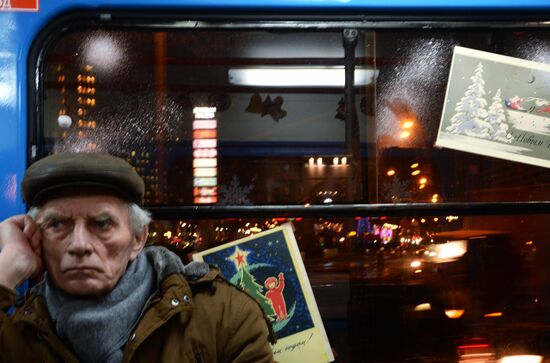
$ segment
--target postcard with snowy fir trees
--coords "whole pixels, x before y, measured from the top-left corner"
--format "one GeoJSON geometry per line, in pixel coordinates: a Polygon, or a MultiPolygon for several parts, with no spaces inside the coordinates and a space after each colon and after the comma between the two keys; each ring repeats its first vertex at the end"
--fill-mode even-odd
{"type": "Polygon", "coordinates": [[[324,328],[295,238],[291,223],[287,224],[220,246],[194,254],[193,259],[217,266],[229,281],[246,292],[256,300],[270,319],[278,341],[272,347],[276,361],[281,363],[330,362],[334,359],[326,333],[324,328]]]}
{"type": "Polygon", "coordinates": [[[444,106],[436,145],[498,158],[550,168],[550,65],[520,59],[456,46],[454,50],[444,106]]]}

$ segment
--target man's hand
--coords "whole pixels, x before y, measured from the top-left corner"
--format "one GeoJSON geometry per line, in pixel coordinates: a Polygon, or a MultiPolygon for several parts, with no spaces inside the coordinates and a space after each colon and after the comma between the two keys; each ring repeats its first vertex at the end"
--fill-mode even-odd
{"type": "Polygon", "coordinates": [[[40,229],[33,219],[27,215],[18,215],[7,219],[0,224],[0,284],[13,289],[20,285],[25,280],[41,270],[42,266],[41,251],[41,233],[40,229]]]}

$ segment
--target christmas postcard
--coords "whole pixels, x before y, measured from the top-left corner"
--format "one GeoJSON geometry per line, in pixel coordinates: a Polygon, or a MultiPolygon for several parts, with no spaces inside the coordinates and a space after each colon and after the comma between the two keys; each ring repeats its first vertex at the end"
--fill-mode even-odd
{"type": "Polygon", "coordinates": [[[193,259],[217,266],[229,281],[252,296],[262,307],[267,316],[272,320],[272,324],[277,337],[277,343],[272,346],[276,360],[281,363],[330,362],[334,359],[314,297],[293,232],[291,223],[258,234],[194,254],[193,259]]]}
{"type": "Polygon", "coordinates": [[[550,168],[550,65],[456,46],[453,55],[444,106],[436,144],[438,146],[550,168]]]}

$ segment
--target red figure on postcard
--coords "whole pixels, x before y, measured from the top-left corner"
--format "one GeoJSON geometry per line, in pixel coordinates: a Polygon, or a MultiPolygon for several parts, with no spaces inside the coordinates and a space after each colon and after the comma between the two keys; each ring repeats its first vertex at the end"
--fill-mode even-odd
{"type": "Polygon", "coordinates": [[[268,277],[265,281],[264,285],[268,290],[265,295],[270,301],[277,316],[277,321],[283,320],[287,318],[287,314],[286,305],[283,295],[284,283],[284,275],[281,271],[278,276],[279,280],[277,285],[277,279],[274,277],[268,277]]]}

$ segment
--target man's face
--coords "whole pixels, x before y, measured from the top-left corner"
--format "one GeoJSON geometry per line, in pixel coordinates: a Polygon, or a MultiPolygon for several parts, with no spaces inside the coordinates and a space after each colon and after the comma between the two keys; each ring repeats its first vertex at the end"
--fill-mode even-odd
{"type": "Polygon", "coordinates": [[[128,263],[137,257],[145,242],[146,232],[137,234],[133,233],[129,221],[128,208],[124,201],[115,196],[97,194],[84,196],[79,195],[52,199],[44,204],[37,217],[37,222],[42,230],[42,245],[45,266],[54,283],[61,289],[70,294],[100,296],[112,290],[125,271],[128,263]]]}

